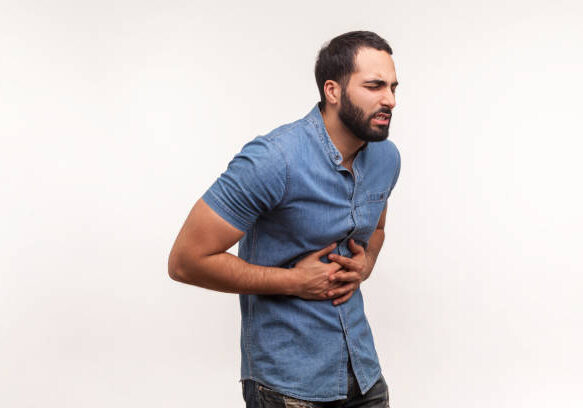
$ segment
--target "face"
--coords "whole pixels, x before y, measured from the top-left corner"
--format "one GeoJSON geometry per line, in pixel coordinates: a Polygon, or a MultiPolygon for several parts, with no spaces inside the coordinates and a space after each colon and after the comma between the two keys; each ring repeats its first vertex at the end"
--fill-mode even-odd
{"type": "Polygon", "coordinates": [[[356,55],[355,64],[355,69],[346,85],[343,89],[338,114],[341,121],[355,136],[364,141],[369,142],[381,141],[387,139],[392,115],[392,110],[395,106],[395,91],[398,84],[396,78],[395,68],[391,57],[387,52],[369,48],[361,48],[356,55]]]}

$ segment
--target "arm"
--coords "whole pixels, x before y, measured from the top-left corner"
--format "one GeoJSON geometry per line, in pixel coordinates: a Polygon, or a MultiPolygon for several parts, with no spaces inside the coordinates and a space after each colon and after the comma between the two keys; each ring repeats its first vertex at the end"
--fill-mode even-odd
{"type": "Polygon", "coordinates": [[[386,205],[382,212],[379,221],[375,230],[371,236],[366,251],[365,249],[365,254],[367,261],[367,267],[363,274],[363,281],[367,279],[371,274],[384,241],[385,235],[384,229],[385,225],[387,207],[386,205]]]}
{"type": "Polygon", "coordinates": [[[334,244],[308,255],[292,269],[259,266],[248,263],[238,257],[225,252],[231,247],[245,234],[231,225],[211,209],[201,198],[193,207],[177,237],[170,254],[168,262],[168,272],[170,277],[177,281],[223,292],[249,294],[276,294],[295,295],[307,299],[327,299],[326,291],[334,286],[328,279],[329,275],[341,268],[337,263],[320,263],[319,258],[328,254],[335,248],[334,244]]]}

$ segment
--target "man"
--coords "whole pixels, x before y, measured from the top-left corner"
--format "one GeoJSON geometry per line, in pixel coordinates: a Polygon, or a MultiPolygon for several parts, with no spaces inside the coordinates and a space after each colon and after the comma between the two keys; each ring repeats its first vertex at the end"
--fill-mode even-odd
{"type": "Polygon", "coordinates": [[[388,390],[380,368],[370,328],[365,317],[360,283],[369,277],[384,239],[386,203],[399,175],[400,157],[395,145],[387,139],[397,84],[391,48],[382,38],[372,32],[356,31],[337,36],[320,50],[315,70],[321,101],[304,118],[276,129],[247,143],[229,164],[227,169],[195,204],[177,238],[169,258],[169,275],[178,281],[224,292],[239,293],[242,317],[241,342],[243,395],[248,407],[293,407],[388,406],[388,390]],[[225,252],[239,240],[239,257],[225,252]]]}

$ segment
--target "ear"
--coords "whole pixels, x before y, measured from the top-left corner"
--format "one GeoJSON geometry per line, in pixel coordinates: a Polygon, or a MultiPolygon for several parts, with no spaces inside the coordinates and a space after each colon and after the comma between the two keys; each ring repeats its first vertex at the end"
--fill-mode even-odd
{"type": "Polygon", "coordinates": [[[327,80],[324,85],[324,93],[326,97],[326,102],[331,105],[335,105],[339,103],[341,98],[341,87],[339,83],[335,81],[331,80],[327,80]]]}

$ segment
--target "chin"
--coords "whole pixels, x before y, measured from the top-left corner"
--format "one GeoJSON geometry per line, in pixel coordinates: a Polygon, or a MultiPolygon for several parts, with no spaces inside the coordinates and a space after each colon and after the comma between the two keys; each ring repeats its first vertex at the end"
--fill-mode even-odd
{"type": "Polygon", "coordinates": [[[386,131],[381,130],[380,132],[376,131],[377,132],[372,132],[368,134],[363,137],[361,137],[362,140],[370,142],[379,142],[388,139],[389,133],[388,129],[386,129],[386,131]]]}

